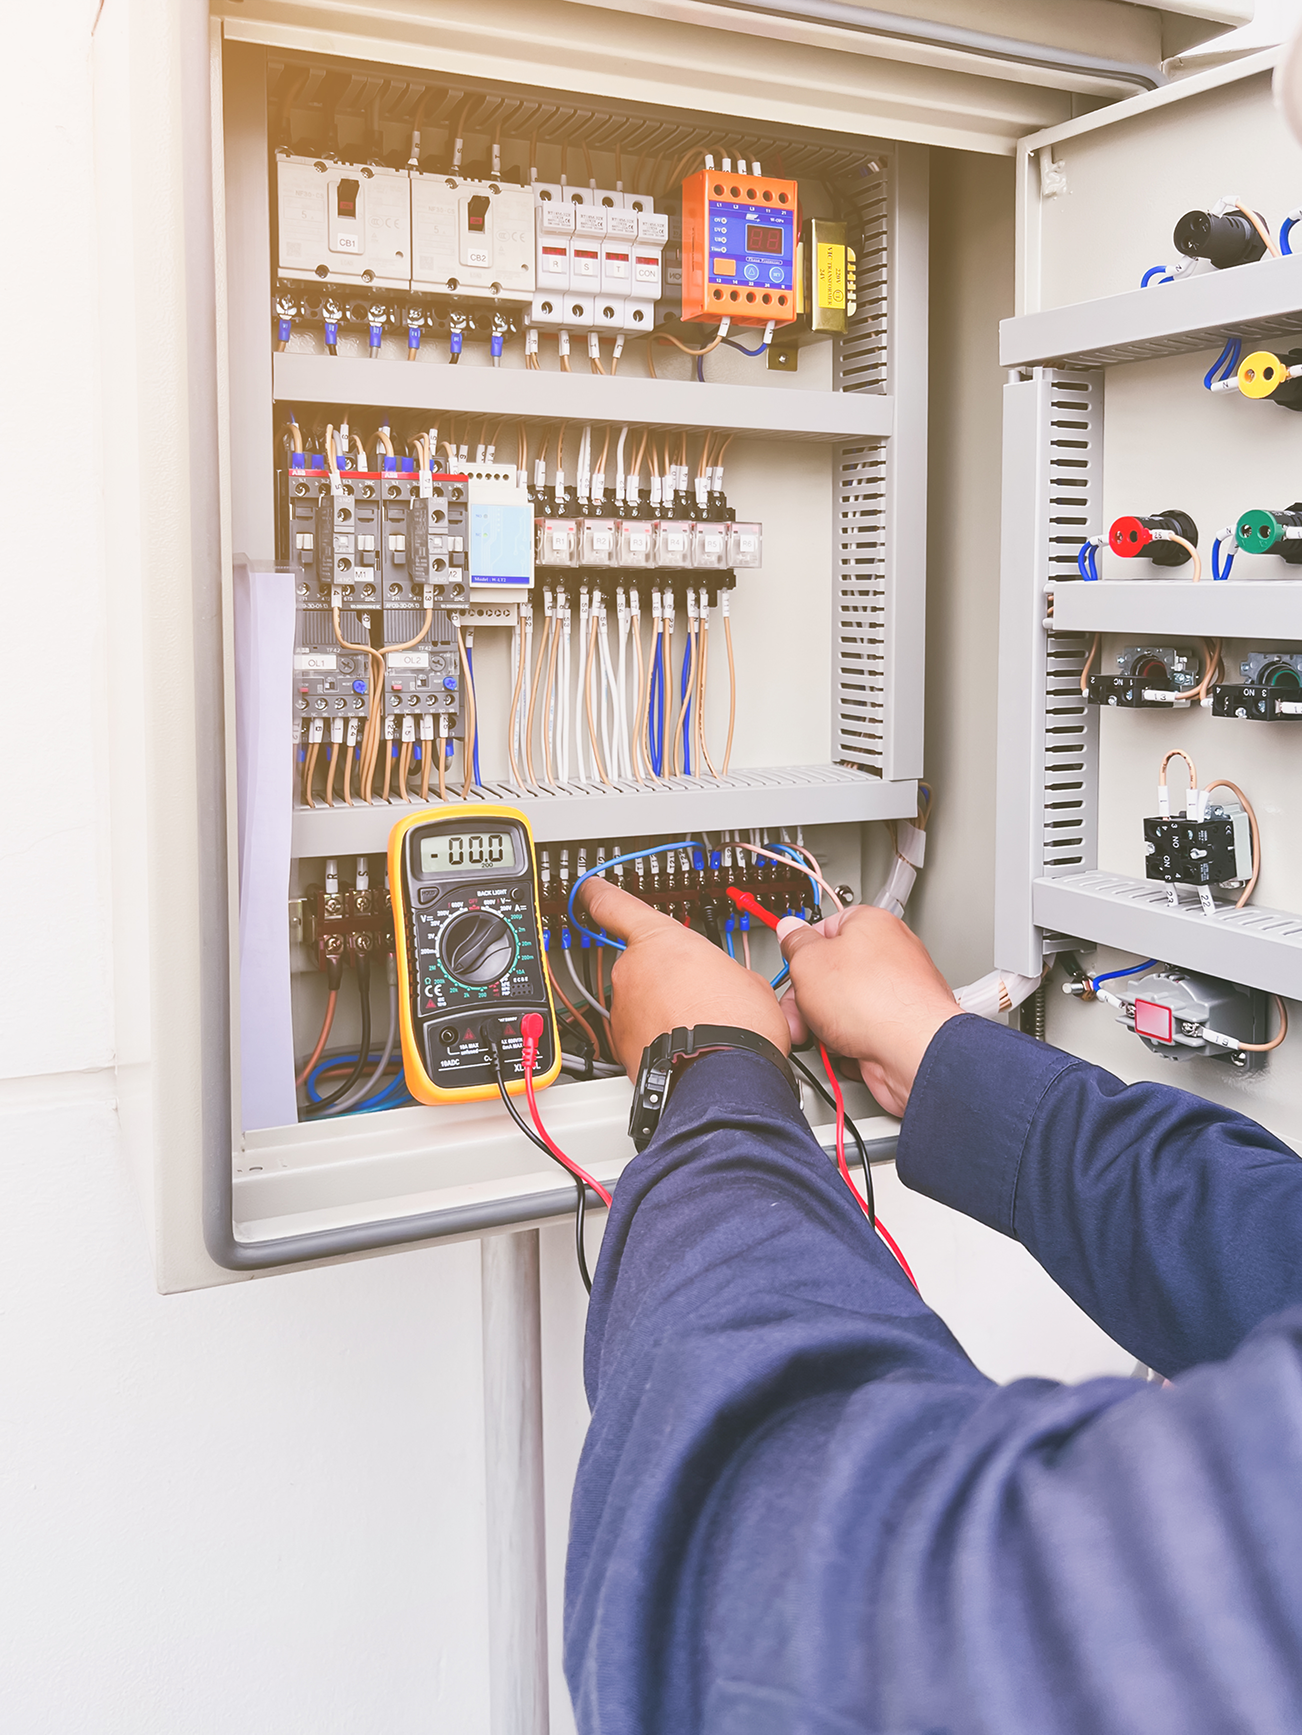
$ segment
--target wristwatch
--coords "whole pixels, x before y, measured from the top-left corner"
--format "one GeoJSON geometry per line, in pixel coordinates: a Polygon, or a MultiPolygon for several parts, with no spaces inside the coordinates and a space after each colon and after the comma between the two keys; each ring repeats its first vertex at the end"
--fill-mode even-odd
{"type": "Polygon", "coordinates": [[[699,1025],[692,1029],[680,1027],[659,1036],[644,1050],[633,1096],[628,1131],[637,1152],[641,1153],[652,1139],[669,1096],[676,1072],[683,1064],[707,1053],[735,1049],[753,1052],[772,1062],[783,1075],[799,1103],[799,1091],[789,1062],[776,1046],[758,1033],[740,1027],[699,1025]]]}

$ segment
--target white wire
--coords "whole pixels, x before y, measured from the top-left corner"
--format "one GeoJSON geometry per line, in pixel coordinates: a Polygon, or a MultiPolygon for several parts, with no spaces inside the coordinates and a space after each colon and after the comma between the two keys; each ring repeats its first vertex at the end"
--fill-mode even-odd
{"type": "MultiPolygon", "coordinates": [[[[598,633],[602,680],[601,703],[601,730],[604,753],[604,761],[613,782],[619,777],[619,769],[612,746],[612,729],[614,725],[615,693],[614,675],[609,644],[607,612],[603,608],[598,633]]],[[[614,738],[614,747],[618,745],[617,734],[614,738]]]]}
{"type": "Polygon", "coordinates": [[[561,781],[568,783],[571,778],[571,754],[572,736],[569,704],[572,660],[571,651],[572,611],[567,603],[564,618],[564,629],[559,664],[559,700],[561,712],[561,748],[560,767],[561,781]]]}
{"type": "Polygon", "coordinates": [[[578,679],[574,690],[576,767],[579,781],[588,781],[595,777],[595,764],[590,771],[585,748],[586,712],[585,696],[587,689],[590,654],[591,608],[589,599],[581,595],[578,627],[579,633],[578,679]]]}
{"type": "Polygon", "coordinates": [[[619,637],[615,708],[617,737],[622,775],[629,781],[633,779],[632,761],[628,717],[627,682],[627,652],[630,617],[626,608],[619,619],[619,637]]]}
{"type": "MultiPolygon", "coordinates": [[[[840,911],[844,906],[833,887],[819,874],[814,866],[805,867],[793,861],[790,856],[785,856],[763,848],[753,843],[747,843],[737,839],[735,846],[746,850],[755,855],[781,864],[814,880],[831,897],[835,911],[840,911]]],[[[801,846],[791,845],[793,850],[801,846]]]]}
{"type": "Polygon", "coordinates": [[[609,1022],[611,1014],[589,992],[580,979],[573,960],[573,948],[564,948],[565,962],[575,987],[591,1008],[609,1022]]]}

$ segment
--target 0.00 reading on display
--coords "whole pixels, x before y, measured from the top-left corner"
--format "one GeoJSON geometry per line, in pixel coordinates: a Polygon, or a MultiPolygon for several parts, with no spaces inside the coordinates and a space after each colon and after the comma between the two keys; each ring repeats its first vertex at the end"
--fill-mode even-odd
{"type": "Polygon", "coordinates": [[[513,836],[509,830],[480,833],[451,833],[427,835],[420,839],[420,867],[422,874],[430,875],[468,868],[514,868],[516,864],[513,836]]]}

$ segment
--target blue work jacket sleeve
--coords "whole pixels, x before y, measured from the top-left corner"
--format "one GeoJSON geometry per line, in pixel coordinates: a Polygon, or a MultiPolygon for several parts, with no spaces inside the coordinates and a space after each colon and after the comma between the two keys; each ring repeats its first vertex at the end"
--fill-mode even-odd
{"type": "MultiPolygon", "coordinates": [[[[904,1278],[808,1130],[780,1072],[756,1056],[733,1052],[702,1058],[676,1089],[655,1140],[626,1170],[615,1193],[589,1311],[585,1371],[593,1414],[574,1489],[566,1580],[565,1669],[583,1735],[1295,1735],[1302,1681],[1302,1307],[1260,1324],[1225,1362],[1185,1372],[1170,1389],[1110,1377],[1067,1388],[1035,1379],[998,1387],[982,1376],[904,1278]]],[[[1001,1030],[963,1018],[937,1036],[907,1120],[904,1159],[916,1179],[1006,1230],[1040,1237],[1083,1299],[1161,1367],[1242,1331],[1270,1300],[1260,1274],[1250,1304],[1216,1240],[1246,1211],[1276,1254],[1296,1230],[1271,1226],[1249,1197],[1259,1167],[1269,1186],[1284,1156],[1259,1130],[1182,1096],[1140,1091],[1141,1141],[1108,1117],[1119,1083],[1001,1030]],[[1174,1327],[1143,1336],[1144,1298],[1203,1294],[1207,1266],[1234,1293],[1235,1326],[1219,1328],[1207,1303],[1187,1344],[1174,1327]],[[1150,1226],[1173,1211],[1185,1226],[1155,1257],[1124,1217],[1134,1207],[1150,1226]],[[1187,1160],[1158,1187],[1145,1151],[1175,1139],[1187,1160]],[[1071,1172],[1107,1147],[1112,1159],[1092,1184],[1071,1172]],[[1114,1222],[1111,1234],[1079,1223],[1095,1197],[1114,1222]],[[1188,1116],[1222,1152],[1204,1165],[1188,1116]],[[1211,1186],[1223,1212],[1215,1224],[1197,1208],[1211,1186]],[[1044,1172],[1025,1199],[1027,1152],[1044,1172]],[[1099,1108],[1094,1138],[1081,1141],[1079,1121],[1099,1108]]]]}
{"type": "Polygon", "coordinates": [[[1302,1299],[1302,1165],[1296,1154],[1248,1118],[1164,1084],[1127,1084],[1101,1069],[982,1018],[962,1015],[943,1026],[929,1046],[904,1117],[897,1168],[905,1183],[1019,1240],[1091,1318],[1140,1360],[1169,1377],[1200,1362],[1227,1357],[1258,1323],[1302,1299]]]}

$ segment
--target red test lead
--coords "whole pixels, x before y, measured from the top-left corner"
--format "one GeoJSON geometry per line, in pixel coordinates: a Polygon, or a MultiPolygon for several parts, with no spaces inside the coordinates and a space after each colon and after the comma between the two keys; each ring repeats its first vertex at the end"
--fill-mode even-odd
{"type": "Polygon", "coordinates": [[[544,1021],[541,1014],[534,1012],[523,1015],[520,1026],[523,1045],[522,1052],[527,1104],[537,1132],[551,1154],[571,1175],[595,1192],[608,1208],[613,1200],[610,1192],[590,1176],[562,1152],[549,1135],[540,1117],[534,1090],[533,1075],[537,1060],[539,1044],[544,1030],[544,1021]]]}
{"type": "Polygon", "coordinates": [[[753,916],[770,929],[776,931],[780,919],[762,906],[753,895],[730,885],[726,890],[728,898],[738,907],[753,916]]]}

